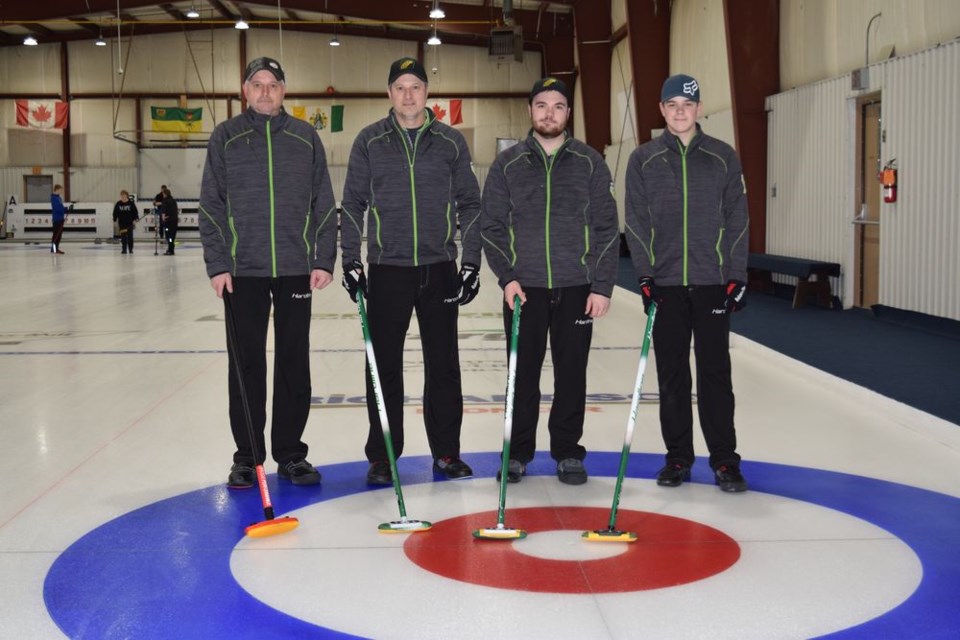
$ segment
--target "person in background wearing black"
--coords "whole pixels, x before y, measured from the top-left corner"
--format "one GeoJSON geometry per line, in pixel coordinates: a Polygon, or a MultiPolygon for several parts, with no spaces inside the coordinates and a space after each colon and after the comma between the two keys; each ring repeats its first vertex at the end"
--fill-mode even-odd
{"type": "Polygon", "coordinates": [[[122,249],[122,254],[133,253],[134,243],[134,235],[135,221],[139,220],[139,214],[135,203],[129,199],[129,192],[123,189],[120,193],[120,200],[116,202],[113,212],[113,220],[118,223],[122,249]]]}
{"type": "Polygon", "coordinates": [[[160,239],[164,239],[163,209],[164,192],[168,189],[167,185],[162,185],[160,191],[156,195],[153,202],[154,207],[156,231],[155,232],[160,239]]]}
{"type": "Polygon", "coordinates": [[[63,202],[62,197],[63,187],[57,183],[54,187],[51,197],[52,227],[51,253],[60,254],[65,254],[60,248],[60,243],[65,222],[66,212],[66,208],[63,202]]]}
{"type": "Polygon", "coordinates": [[[165,189],[163,193],[164,197],[162,206],[164,212],[162,216],[166,230],[166,236],[168,248],[164,255],[175,255],[175,243],[178,227],[179,210],[177,201],[172,195],[169,189],[165,189]]]}

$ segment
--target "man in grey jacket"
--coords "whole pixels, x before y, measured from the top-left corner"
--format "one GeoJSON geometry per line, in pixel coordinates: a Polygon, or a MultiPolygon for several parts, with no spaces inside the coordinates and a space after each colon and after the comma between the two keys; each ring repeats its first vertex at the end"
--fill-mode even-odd
{"type": "MultiPolygon", "coordinates": [[[[341,243],[345,286],[355,303],[359,294],[367,297],[369,327],[396,456],[403,451],[403,349],[412,313],[416,310],[424,361],[423,413],[435,474],[452,480],[472,476],[472,469],[459,458],[463,403],[457,336],[458,306],[471,302],[479,288],[480,239],[478,226],[480,195],[465,139],[460,132],[438,121],[426,107],[429,80],[421,63],[413,58],[401,58],[391,65],[388,76],[388,96],[393,107],[386,117],[364,128],[355,140],[350,156],[342,204],[341,243]],[[365,217],[367,213],[367,249],[368,275],[360,259],[365,217]],[[462,263],[458,273],[455,237],[458,218],[463,251],[462,263]]],[[[392,484],[392,478],[371,380],[366,376],[369,431],[365,452],[370,463],[367,475],[369,485],[392,484]]]]}
{"type": "Polygon", "coordinates": [[[564,82],[554,78],[542,78],[532,88],[529,104],[532,127],[527,139],[499,154],[490,169],[483,190],[482,225],[485,253],[504,293],[503,315],[506,334],[510,336],[516,295],[522,304],[514,404],[514,427],[507,481],[519,483],[535,453],[541,395],[539,383],[549,333],[554,370],[554,394],[548,423],[551,457],[557,461],[558,480],[568,484],[582,484],[588,480],[583,461],[587,451],[580,445],[585,413],[586,373],[594,320],[607,314],[614,285],[618,258],[618,223],[609,170],[600,154],[567,133],[570,94],[564,82]]]}
{"type": "Polygon", "coordinates": [[[657,485],[674,487],[689,479],[694,460],[691,397],[690,340],[693,335],[696,364],[698,411],[717,485],[725,492],[743,492],[748,487],[740,471],[740,457],[737,453],[729,344],[730,313],[743,307],[748,249],[746,190],[739,158],[730,146],[703,133],[696,119],[703,113],[698,82],[688,75],[673,75],[663,83],[660,108],[667,125],[663,135],[638,147],[630,157],[626,177],[626,235],[646,310],[654,300],[659,305],[653,334],[659,383],[661,430],[667,450],[665,466],[658,472],[657,485]]]}
{"type": "Polygon", "coordinates": [[[271,305],[274,313],[275,350],[271,440],[272,456],[279,463],[278,476],[298,485],[318,484],[322,477],[306,459],[308,447],[301,439],[310,409],[309,332],[313,291],[331,283],[336,251],[337,224],[334,199],[323,146],[313,127],[288,115],[281,105],[285,94],[285,75],[278,61],[261,56],[246,66],[243,93],[249,105],[246,111],[217,126],[211,136],[201,188],[199,223],[207,274],[218,298],[229,294],[236,322],[238,350],[261,460],[254,459],[233,361],[237,357],[228,339],[230,420],[236,447],[227,486],[244,489],[255,485],[255,465],[263,463],[266,404],[266,344],[271,305]]]}

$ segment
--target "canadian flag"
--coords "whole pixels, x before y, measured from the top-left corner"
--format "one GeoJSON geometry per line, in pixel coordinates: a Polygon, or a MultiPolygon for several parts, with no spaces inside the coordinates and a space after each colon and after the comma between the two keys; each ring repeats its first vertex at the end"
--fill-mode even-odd
{"type": "Polygon", "coordinates": [[[449,100],[430,100],[429,107],[434,113],[437,119],[445,123],[453,125],[461,124],[463,122],[462,113],[462,100],[458,99],[453,99],[449,100]]]}
{"type": "Polygon", "coordinates": [[[62,129],[67,126],[69,111],[69,106],[66,102],[50,100],[16,100],[16,120],[18,125],[27,127],[42,128],[53,128],[62,129]]]}

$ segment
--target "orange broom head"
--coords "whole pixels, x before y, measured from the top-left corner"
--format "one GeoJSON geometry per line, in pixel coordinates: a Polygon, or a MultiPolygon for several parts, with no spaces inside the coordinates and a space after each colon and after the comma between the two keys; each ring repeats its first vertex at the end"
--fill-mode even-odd
{"type": "Polygon", "coordinates": [[[514,529],[502,527],[496,527],[494,528],[478,529],[473,532],[473,537],[477,539],[504,540],[526,538],[527,532],[521,529],[514,529]]]}
{"type": "Polygon", "coordinates": [[[636,534],[632,532],[608,529],[588,531],[582,534],[582,539],[594,542],[626,542],[631,543],[637,540],[636,534]]]}
{"type": "Polygon", "coordinates": [[[253,524],[245,528],[245,534],[250,537],[260,538],[285,533],[297,528],[299,524],[299,519],[292,517],[282,517],[268,520],[253,524]]]}
{"type": "Polygon", "coordinates": [[[432,523],[427,521],[402,519],[400,520],[383,523],[378,526],[378,531],[382,533],[411,533],[427,531],[432,528],[432,523]]]}

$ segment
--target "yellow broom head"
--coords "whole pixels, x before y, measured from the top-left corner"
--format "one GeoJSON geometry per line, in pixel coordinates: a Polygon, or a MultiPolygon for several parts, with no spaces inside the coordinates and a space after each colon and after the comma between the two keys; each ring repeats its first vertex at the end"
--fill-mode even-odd
{"type": "Polygon", "coordinates": [[[378,526],[379,533],[411,533],[427,531],[432,528],[432,523],[427,521],[407,519],[400,520],[383,523],[378,526]]]}
{"type": "Polygon", "coordinates": [[[635,542],[637,539],[636,533],[611,529],[604,529],[584,532],[581,537],[586,541],[597,542],[635,542]]]}
{"type": "Polygon", "coordinates": [[[292,517],[283,517],[267,520],[253,524],[245,528],[245,534],[250,537],[266,537],[284,533],[292,530],[298,527],[299,523],[299,519],[292,517]]]}
{"type": "Polygon", "coordinates": [[[473,532],[473,538],[482,539],[501,540],[526,538],[527,534],[525,530],[519,529],[514,529],[502,527],[496,527],[494,528],[478,529],[473,532]]]}

